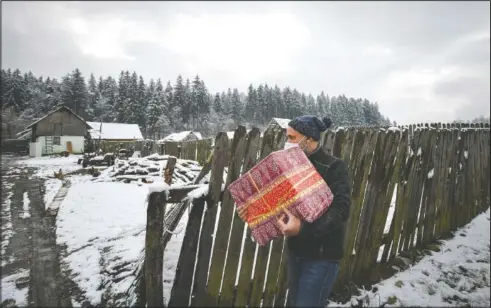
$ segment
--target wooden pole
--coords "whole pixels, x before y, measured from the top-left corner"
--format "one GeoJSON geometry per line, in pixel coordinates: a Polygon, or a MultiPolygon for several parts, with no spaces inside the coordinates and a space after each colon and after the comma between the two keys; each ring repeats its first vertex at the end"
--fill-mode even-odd
{"type": "MultiPolygon", "coordinates": [[[[147,210],[147,220],[145,244],[144,276],[145,286],[145,293],[147,307],[163,307],[163,267],[164,247],[162,239],[163,233],[163,225],[166,207],[166,202],[165,195],[155,192],[150,195],[147,210]]],[[[176,157],[169,157],[164,173],[164,178],[167,185],[171,185],[173,173],[176,163],[176,157]]]]}

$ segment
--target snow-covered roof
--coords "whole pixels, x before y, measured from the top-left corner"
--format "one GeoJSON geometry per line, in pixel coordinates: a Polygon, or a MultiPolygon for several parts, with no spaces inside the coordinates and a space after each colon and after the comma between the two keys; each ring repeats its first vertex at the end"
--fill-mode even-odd
{"type": "Polygon", "coordinates": [[[60,107],[55,109],[47,114],[36,121],[32,123],[28,126],[25,128],[27,129],[31,128],[33,126],[49,116],[50,115],[63,109],[64,109],[76,116],[79,119],[85,124],[88,126],[89,126],[88,122],[86,122],[83,118],[78,115],[72,110],[69,108],[65,106],[60,106],[60,107]]]}
{"type": "Polygon", "coordinates": [[[288,127],[288,123],[292,120],[288,119],[282,118],[273,118],[272,120],[276,122],[281,128],[286,129],[288,127]]]}
{"type": "Polygon", "coordinates": [[[29,138],[32,134],[32,129],[27,129],[25,130],[20,132],[16,134],[16,138],[18,139],[22,139],[29,138]]]}
{"type": "Polygon", "coordinates": [[[87,122],[93,129],[89,130],[90,135],[92,139],[113,140],[142,140],[143,138],[142,134],[138,125],[136,124],[115,123],[97,122],[87,122]],[[101,129],[101,123],[102,125],[102,132],[101,129]]]}
{"type": "Polygon", "coordinates": [[[159,141],[160,143],[163,142],[172,141],[177,142],[184,141],[188,135],[193,134],[197,137],[198,140],[202,139],[202,137],[200,133],[199,132],[187,131],[182,131],[184,132],[172,133],[159,141]]]}
{"type": "MultiPolygon", "coordinates": [[[[230,132],[226,132],[228,139],[231,140],[235,137],[234,136],[235,131],[228,131],[230,132]]],[[[247,128],[246,133],[248,133],[252,130],[250,129],[248,129],[247,128]]]]}
{"type": "Polygon", "coordinates": [[[235,131],[234,133],[234,131],[229,131],[228,133],[227,131],[227,136],[229,140],[232,140],[234,136],[235,131]]]}
{"type": "Polygon", "coordinates": [[[203,138],[200,132],[193,132],[197,137],[199,140],[202,140],[203,138]]]}

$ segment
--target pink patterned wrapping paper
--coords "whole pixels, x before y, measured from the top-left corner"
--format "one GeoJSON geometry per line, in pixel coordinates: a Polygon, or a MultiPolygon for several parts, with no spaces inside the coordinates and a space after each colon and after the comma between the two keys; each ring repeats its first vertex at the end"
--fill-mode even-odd
{"type": "Polygon", "coordinates": [[[271,153],[245,174],[229,185],[228,189],[236,204],[239,215],[249,225],[253,237],[260,246],[266,245],[270,240],[282,236],[276,221],[285,208],[289,209],[297,218],[308,222],[312,222],[319,218],[329,207],[333,199],[333,194],[328,186],[300,148],[296,147],[271,153]]]}

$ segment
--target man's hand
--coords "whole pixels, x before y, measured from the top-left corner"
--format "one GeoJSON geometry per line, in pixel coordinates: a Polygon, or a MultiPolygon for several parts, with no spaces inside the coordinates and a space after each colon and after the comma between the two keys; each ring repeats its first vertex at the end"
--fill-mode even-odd
{"type": "Polygon", "coordinates": [[[293,215],[289,210],[285,209],[284,212],[277,221],[278,226],[280,230],[284,236],[295,236],[300,232],[301,222],[298,218],[293,215]]]}

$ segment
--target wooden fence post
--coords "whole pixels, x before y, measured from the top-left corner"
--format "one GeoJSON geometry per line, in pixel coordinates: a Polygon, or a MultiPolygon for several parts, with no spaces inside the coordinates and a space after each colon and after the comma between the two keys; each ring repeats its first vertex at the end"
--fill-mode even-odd
{"type": "MultiPolygon", "coordinates": [[[[145,293],[147,307],[163,307],[163,259],[164,249],[162,241],[164,216],[166,203],[165,194],[155,192],[150,195],[147,210],[147,221],[145,243],[144,277],[145,281],[145,293]]],[[[166,183],[170,186],[172,179],[173,172],[176,162],[176,158],[170,156],[164,173],[166,183]]]]}

